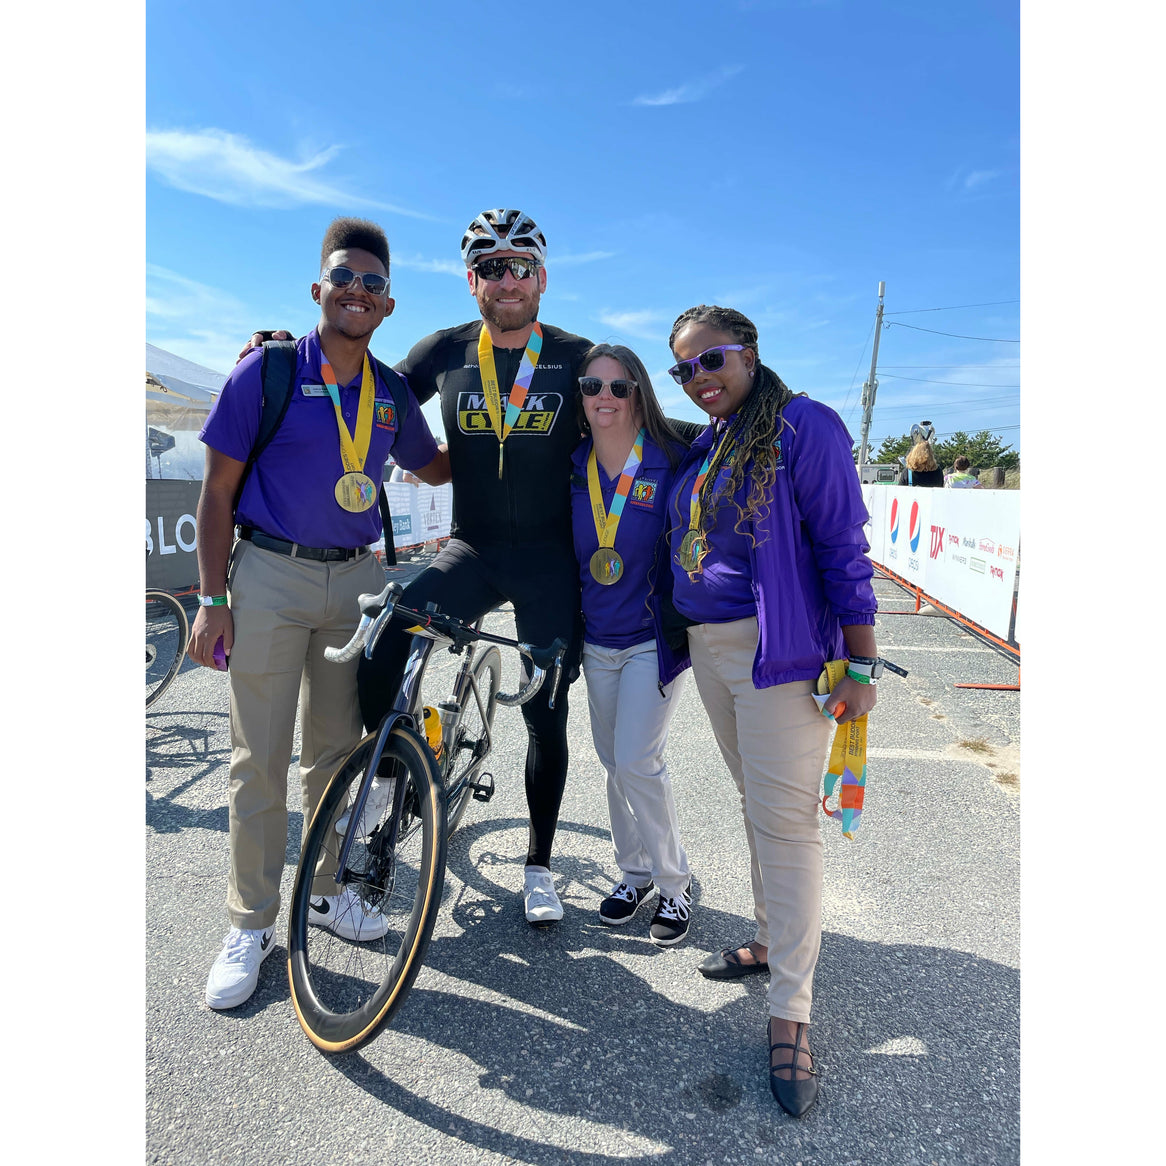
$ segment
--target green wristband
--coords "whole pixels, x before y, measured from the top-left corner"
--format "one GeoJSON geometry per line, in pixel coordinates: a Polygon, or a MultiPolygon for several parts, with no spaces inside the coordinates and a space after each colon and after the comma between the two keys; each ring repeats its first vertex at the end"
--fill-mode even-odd
{"type": "Polygon", "coordinates": [[[226,606],[229,598],[225,595],[215,596],[208,596],[199,594],[198,599],[199,605],[204,607],[213,606],[226,606]]]}
{"type": "Polygon", "coordinates": [[[855,673],[848,668],[846,675],[851,679],[857,682],[868,685],[872,683],[871,677],[860,673],[855,673]]]}

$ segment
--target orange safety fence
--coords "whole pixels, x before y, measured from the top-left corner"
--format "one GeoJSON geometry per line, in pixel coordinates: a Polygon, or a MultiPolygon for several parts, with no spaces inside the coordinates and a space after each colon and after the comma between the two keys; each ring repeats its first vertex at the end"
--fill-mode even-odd
{"type": "MultiPolygon", "coordinates": [[[[918,614],[924,602],[970,631],[1013,657],[1019,667],[1021,655],[1019,644],[1000,638],[955,609],[932,597],[918,586],[884,566],[871,560],[878,575],[894,583],[914,597],[915,603],[912,611],[893,611],[879,610],[879,616],[910,615],[918,614]]],[[[1013,691],[1020,691],[1020,685],[968,683],[956,683],[953,687],[1013,691]]],[[[1013,621],[1015,618],[1015,597],[1013,603],[1013,621]]]]}

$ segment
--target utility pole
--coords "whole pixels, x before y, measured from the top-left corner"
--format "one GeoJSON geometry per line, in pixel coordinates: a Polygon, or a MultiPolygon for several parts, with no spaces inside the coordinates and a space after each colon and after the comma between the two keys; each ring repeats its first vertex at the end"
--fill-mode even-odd
{"type": "Polygon", "coordinates": [[[874,341],[869,378],[864,384],[862,394],[862,403],[863,411],[858,465],[860,469],[868,461],[869,447],[869,433],[877,388],[876,371],[880,336],[881,332],[884,306],[883,301],[885,289],[885,281],[880,281],[878,288],[879,299],[876,316],[874,341]]]}

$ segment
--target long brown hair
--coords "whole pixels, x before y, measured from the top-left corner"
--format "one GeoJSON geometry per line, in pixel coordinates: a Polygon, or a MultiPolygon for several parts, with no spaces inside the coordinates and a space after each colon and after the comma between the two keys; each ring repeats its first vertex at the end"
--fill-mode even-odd
{"type": "Polygon", "coordinates": [[[747,526],[768,514],[770,490],[775,480],[778,457],[778,438],[786,424],[782,410],[795,395],[774,371],[760,362],[757,330],[753,323],[739,311],[713,305],[698,305],[682,313],[674,323],[668,342],[673,349],[678,333],[690,324],[704,324],[733,336],[735,341],[752,350],[756,358],[754,384],[723,439],[719,442],[700,492],[698,507],[698,531],[703,536],[723,498],[731,501],[739,514],[733,529],[755,539],[747,526]],[[723,490],[715,491],[715,484],[720,468],[731,458],[731,470],[723,490]],[[744,480],[747,471],[749,476],[749,491],[744,508],[736,502],[736,495],[744,480]]]}

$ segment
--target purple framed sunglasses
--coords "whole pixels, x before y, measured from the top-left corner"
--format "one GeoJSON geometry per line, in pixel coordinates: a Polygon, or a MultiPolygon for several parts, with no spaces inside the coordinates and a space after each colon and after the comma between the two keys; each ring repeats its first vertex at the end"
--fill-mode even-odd
{"type": "Polygon", "coordinates": [[[742,351],[746,346],[741,344],[728,344],[708,348],[693,359],[680,361],[667,370],[677,383],[684,386],[695,377],[697,361],[705,371],[714,372],[721,370],[725,363],[725,351],[742,351]]]}

